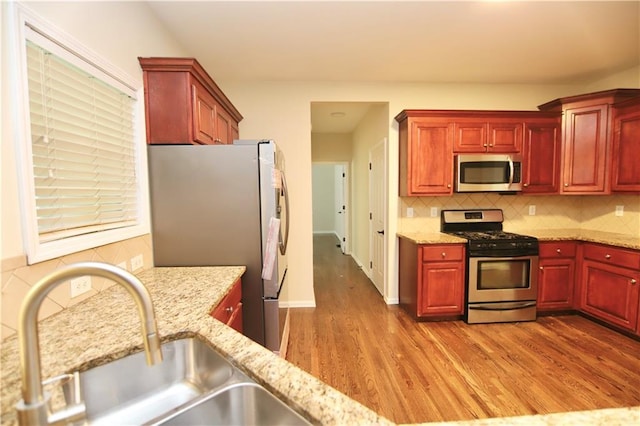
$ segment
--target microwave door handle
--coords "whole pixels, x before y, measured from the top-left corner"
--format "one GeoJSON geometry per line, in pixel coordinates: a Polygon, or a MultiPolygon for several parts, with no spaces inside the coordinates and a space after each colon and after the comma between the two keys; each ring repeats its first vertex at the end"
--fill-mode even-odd
{"type": "Polygon", "coordinates": [[[512,159],[511,158],[507,161],[509,161],[509,180],[508,184],[509,188],[513,183],[514,177],[514,164],[512,159]]]}

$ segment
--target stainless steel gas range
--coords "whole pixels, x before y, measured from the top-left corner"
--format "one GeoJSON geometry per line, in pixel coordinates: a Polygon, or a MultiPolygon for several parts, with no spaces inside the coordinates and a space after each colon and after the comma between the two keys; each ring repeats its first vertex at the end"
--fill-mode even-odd
{"type": "Polygon", "coordinates": [[[479,210],[442,210],[441,215],[441,231],[467,239],[467,277],[465,303],[465,320],[469,323],[481,323],[531,321],[536,319],[538,256],[538,240],[534,237],[506,232],[502,231],[504,218],[502,209],[481,209],[479,210]]]}

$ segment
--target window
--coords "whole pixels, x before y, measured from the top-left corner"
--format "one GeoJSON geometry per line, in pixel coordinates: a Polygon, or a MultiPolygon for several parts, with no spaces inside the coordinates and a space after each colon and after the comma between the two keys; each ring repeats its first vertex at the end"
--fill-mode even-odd
{"type": "Polygon", "coordinates": [[[119,71],[109,72],[114,67],[73,41],[47,31],[47,26],[27,15],[20,20],[22,65],[25,72],[18,73],[24,81],[23,134],[19,141],[22,160],[23,213],[25,224],[25,238],[28,261],[32,263],[148,233],[148,225],[144,206],[146,182],[140,166],[143,141],[139,141],[137,127],[139,103],[133,85],[119,71]]]}

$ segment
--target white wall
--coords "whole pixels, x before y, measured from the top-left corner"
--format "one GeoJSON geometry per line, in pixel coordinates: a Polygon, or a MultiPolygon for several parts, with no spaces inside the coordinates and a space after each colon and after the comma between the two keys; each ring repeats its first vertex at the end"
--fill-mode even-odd
{"type": "MultiPolygon", "coordinates": [[[[389,139],[387,158],[388,164],[388,206],[387,215],[389,219],[386,279],[389,283],[385,299],[391,300],[397,299],[397,245],[394,237],[397,231],[398,203],[398,128],[394,118],[402,109],[478,109],[537,110],[537,106],[559,97],[589,92],[582,85],[502,85],[379,83],[381,84],[322,82],[240,82],[226,81],[221,86],[245,118],[241,124],[242,137],[272,137],[278,141],[287,159],[287,171],[291,181],[290,188],[292,200],[290,270],[291,285],[289,297],[296,302],[313,301],[313,291],[311,181],[311,151],[310,104],[315,101],[338,102],[389,102],[389,111],[383,125],[387,127],[389,139]]],[[[633,71],[611,81],[611,87],[640,87],[633,79],[633,71]]],[[[353,249],[356,256],[364,256],[365,249],[353,249]]],[[[354,217],[353,223],[357,225],[360,219],[354,217]]],[[[352,241],[363,241],[353,235],[352,241]]]]}
{"type": "MultiPolygon", "coordinates": [[[[26,6],[61,30],[82,43],[86,47],[109,61],[133,78],[138,87],[142,88],[142,74],[137,57],[142,56],[188,56],[187,52],[158,21],[144,2],[65,2],[62,8],[58,2],[29,2],[26,6]]],[[[21,255],[25,253],[22,241],[14,142],[13,113],[11,88],[16,85],[9,79],[7,71],[9,65],[6,55],[11,47],[9,33],[11,15],[7,11],[8,3],[3,2],[2,51],[2,227],[2,259],[21,255]]],[[[144,145],[144,137],[140,140],[144,145]]]]}
{"type": "Polygon", "coordinates": [[[314,164],[312,176],[312,192],[313,196],[312,200],[313,208],[313,233],[334,233],[336,229],[335,224],[334,205],[335,207],[335,166],[332,164],[314,164]]]}
{"type": "MultiPolygon", "coordinates": [[[[398,144],[397,125],[392,118],[403,109],[411,108],[454,109],[511,109],[535,110],[537,106],[556,98],[590,91],[583,85],[501,85],[384,83],[312,82],[260,82],[216,81],[244,117],[239,129],[243,138],[272,138],[278,141],[286,156],[292,209],[289,267],[289,300],[296,306],[314,306],[312,248],[312,194],[310,104],[318,101],[389,102],[389,111],[382,125],[387,128],[389,139],[388,217],[396,219],[398,212],[398,144]]],[[[137,56],[189,56],[188,50],[177,43],[155,18],[144,2],[68,2],[62,7],[56,3],[28,3],[34,9],[94,50],[112,61],[139,81],[141,74],[137,60],[137,56]]],[[[6,91],[2,90],[2,258],[24,253],[20,236],[20,223],[13,149],[11,145],[12,136],[6,91]]],[[[387,277],[390,281],[388,299],[396,298],[396,241],[397,221],[391,218],[388,230],[387,277]]],[[[611,87],[638,87],[638,67],[598,83],[611,87]]],[[[6,38],[3,33],[2,42],[4,55],[6,38]]],[[[208,70],[214,78],[216,70],[208,70]]],[[[11,83],[3,81],[3,89],[11,83]]]]}

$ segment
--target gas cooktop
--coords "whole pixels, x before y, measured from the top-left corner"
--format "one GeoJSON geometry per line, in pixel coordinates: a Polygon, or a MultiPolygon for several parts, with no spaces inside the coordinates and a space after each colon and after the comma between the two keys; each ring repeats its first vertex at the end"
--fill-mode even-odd
{"type": "Polygon", "coordinates": [[[464,238],[468,241],[469,256],[496,256],[509,254],[514,255],[538,255],[538,241],[535,237],[502,231],[502,225],[504,219],[502,209],[481,209],[479,210],[442,210],[441,215],[441,231],[464,238]]]}

